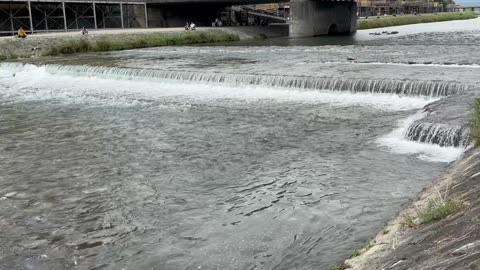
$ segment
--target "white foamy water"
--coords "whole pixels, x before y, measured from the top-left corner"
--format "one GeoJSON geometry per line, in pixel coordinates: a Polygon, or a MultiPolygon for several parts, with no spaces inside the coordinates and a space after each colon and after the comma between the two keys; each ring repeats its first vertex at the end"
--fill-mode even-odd
{"type": "Polygon", "coordinates": [[[239,100],[251,102],[261,101],[282,102],[296,102],[314,104],[329,104],[333,106],[366,106],[387,111],[397,111],[418,109],[439,98],[420,96],[411,97],[392,94],[370,93],[352,93],[348,91],[335,91],[272,87],[257,85],[250,85],[240,86],[216,83],[179,81],[171,79],[157,80],[152,81],[147,78],[140,77],[135,80],[119,80],[115,78],[110,79],[92,74],[83,74],[79,76],[51,74],[47,68],[43,66],[38,67],[33,65],[17,66],[5,66],[0,67],[0,83],[7,86],[1,95],[10,99],[36,100],[61,99],[78,102],[95,99],[103,103],[111,101],[111,104],[121,102],[132,103],[140,101],[160,101],[167,98],[191,99],[204,101],[233,100],[239,100]],[[18,84],[19,80],[23,84],[18,84]]]}
{"type": "Polygon", "coordinates": [[[456,160],[461,157],[466,148],[461,147],[455,147],[451,146],[447,147],[442,147],[436,144],[423,143],[407,140],[405,134],[410,126],[416,121],[424,117],[424,113],[418,113],[414,115],[399,121],[398,128],[394,130],[390,133],[380,137],[377,141],[379,144],[397,153],[404,154],[413,155],[423,160],[434,162],[451,162],[456,160]]]}

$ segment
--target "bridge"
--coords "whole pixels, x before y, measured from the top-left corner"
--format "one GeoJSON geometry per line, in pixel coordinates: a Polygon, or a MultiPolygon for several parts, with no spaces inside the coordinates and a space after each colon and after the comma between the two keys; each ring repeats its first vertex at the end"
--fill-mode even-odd
{"type": "MultiPolygon", "coordinates": [[[[0,35],[14,35],[19,27],[23,27],[27,32],[34,33],[62,31],[74,31],[84,27],[91,29],[168,27],[183,27],[187,21],[193,21],[200,26],[208,26],[228,7],[242,5],[278,2],[286,2],[282,0],[0,0],[0,35]]],[[[295,37],[303,37],[332,34],[349,33],[356,31],[356,2],[352,0],[291,0],[289,24],[290,36],[295,37]]]]}

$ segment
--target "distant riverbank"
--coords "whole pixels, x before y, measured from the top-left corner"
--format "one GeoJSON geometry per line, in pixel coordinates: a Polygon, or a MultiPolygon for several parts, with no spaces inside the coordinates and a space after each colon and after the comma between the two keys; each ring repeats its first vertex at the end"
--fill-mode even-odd
{"type": "Polygon", "coordinates": [[[45,56],[76,53],[83,52],[95,52],[119,50],[174,45],[180,45],[204,43],[236,41],[240,40],[240,36],[235,33],[214,29],[206,29],[191,31],[186,31],[178,29],[151,30],[147,29],[134,29],[130,30],[112,30],[93,32],[89,35],[83,36],[76,32],[38,35],[32,35],[25,39],[21,39],[10,37],[5,37],[0,39],[0,60],[22,58],[26,58],[36,56],[45,56]]]}
{"type": "Polygon", "coordinates": [[[446,13],[432,14],[410,15],[406,15],[394,17],[393,16],[383,17],[376,18],[378,17],[361,18],[358,21],[358,30],[396,26],[414,24],[436,22],[473,19],[478,17],[478,14],[473,12],[460,12],[458,13],[446,13]]]}
{"type": "Polygon", "coordinates": [[[25,39],[21,39],[10,36],[8,37],[0,37],[0,61],[3,60],[76,53],[85,52],[99,52],[163,46],[199,44],[204,43],[227,42],[259,38],[259,39],[288,36],[288,25],[277,25],[279,26],[259,27],[255,26],[243,27],[205,28],[198,28],[194,31],[186,31],[182,28],[160,28],[138,29],[121,29],[95,30],[91,31],[88,35],[83,36],[78,32],[62,32],[30,35],[25,39]]]}
{"type": "MultiPolygon", "coordinates": [[[[95,52],[110,51],[163,46],[237,41],[246,39],[282,37],[288,36],[288,24],[265,27],[235,27],[213,28],[200,28],[195,31],[186,31],[182,28],[131,29],[123,29],[91,31],[89,35],[83,36],[76,32],[51,33],[30,35],[27,39],[20,39],[12,37],[0,37],[0,61],[3,60],[85,52],[95,52]]],[[[422,23],[472,19],[477,17],[477,13],[467,12],[465,13],[449,13],[413,15],[406,15],[395,17],[391,16],[378,18],[372,17],[358,20],[358,29],[366,29],[422,23]]]]}

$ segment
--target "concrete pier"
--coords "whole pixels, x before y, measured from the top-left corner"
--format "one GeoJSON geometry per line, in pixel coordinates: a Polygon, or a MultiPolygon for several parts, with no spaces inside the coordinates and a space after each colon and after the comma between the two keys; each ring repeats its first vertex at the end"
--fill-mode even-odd
{"type": "Polygon", "coordinates": [[[290,37],[308,37],[324,35],[328,35],[347,34],[356,32],[357,22],[357,4],[353,1],[329,1],[307,0],[292,0],[290,3],[290,37]]]}

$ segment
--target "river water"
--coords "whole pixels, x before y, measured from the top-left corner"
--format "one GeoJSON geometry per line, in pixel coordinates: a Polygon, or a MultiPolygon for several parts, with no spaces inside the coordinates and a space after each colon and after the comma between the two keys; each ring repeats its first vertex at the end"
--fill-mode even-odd
{"type": "MultiPolygon", "coordinates": [[[[408,136],[408,127],[423,118],[422,107],[447,96],[460,95],[476,88],[480,68],[480,20],[401,27],[399,35],[369,36],[370,31],[361,31],[354,37],[256,41],[217,46],[168,47],[48,58],[0,65],[0,269],[326,269],[348,257],[353,250],[361,247],[408,202],[446,170],[448,164],[460,157],[467,145],[455,143],[434,144],[437,140],[422,140],[408,136]]],[[[449,132],[430,135],[449,142],[449,132]]]]}

